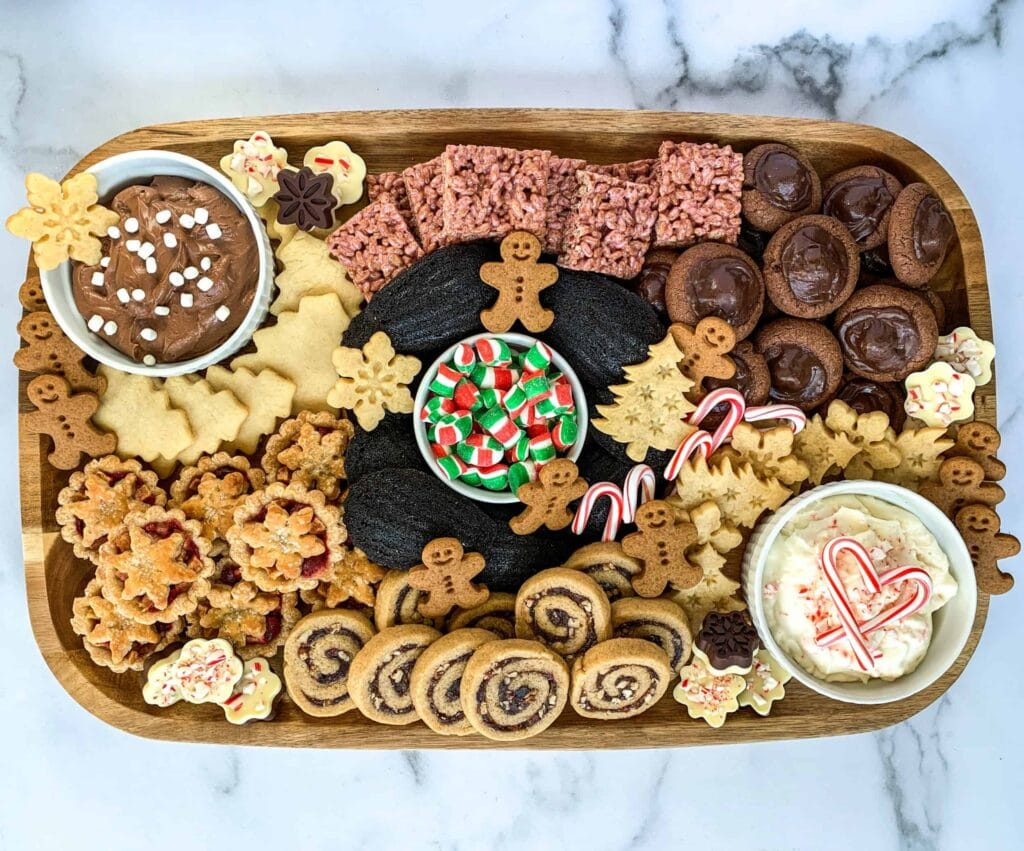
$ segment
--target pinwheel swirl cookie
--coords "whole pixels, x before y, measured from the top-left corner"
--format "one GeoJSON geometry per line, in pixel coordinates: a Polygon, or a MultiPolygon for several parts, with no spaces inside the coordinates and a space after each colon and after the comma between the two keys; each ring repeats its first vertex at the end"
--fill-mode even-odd
{"type": "Polygon", "coordinates": [[[570,676],[566,663],[558,654],[536,641],[514,639],[487,643],[480,647],[467,664],[461,683],[461,701],[468,720],[476,731],[487,738],[498,741],[511,741],[529,738],[546,730],[563,711],[569,696],[570,676]]]}
{"type": "Polygon", "coordinates": [[[242,577],[255,583],[261,590],[283,592],[315,589],[320,582],[333,576],[337,565],[344,557],[344,544],[347,534],[338,509],[327,504],[322,492],[307,489],[297,482],[286,485],[276,482],[244,499],[235,512],[234,523],[227,533],[232,559],[238,563],[242,577]]]}
{"type": "Polygon", "coordinates": [[[453,612],[448,621],[448,631],[467,628],[477,628],[490,631],[502,639],[515,638],[515,595],[503,592],[495,592],[490,595],[487,601],[473,608],[453,612]]]}
{"type": "Polygon", "coordinates": [[[613,638],[591,649],[576,659],[572,667],[570,703],[576,712],[585,717],[611,720],[632,717],[643,713],[663,697],[673,676],[668,657],[660,648],[642,639],[613,638]]]}
{"type": "Polygon", "coordinates": [[[636,596],[632,583],[643,571],[643,564],[634,557],[625,554],[620,543],[614,541],[601,542],[584,546],[578,550],[565,562],[564,567],[581,571],[596,581],[612,604],[620,598],[636,596]]]}
{"type": "Polygon", "coordinates": [[[647,640],[667,655],[671,669],[678,673],[689,660],[692,652],[692,635],[686,614],[680,606],[670,600],[662,599],[628,598],[613,602],[611,607],[613,631],[616,638],[631,638],[647,640]]]}
{"type": "Polygon", "coordinates": [[[523,584],[518,594],[516,604],[516,638],[536,640],[570,661],[599,643],[611,637],[611,609],[607,598],[596,581],[580,571],[563,568],[552,568],[538,573],[523,584]]]}
{"type": "Polygon", "coordinates": [[[461,736],[471,734],[473,729],[464,712],[460,697],[461,682],[468,661],[479,647],[498,638],[494,633],[484,629],[465,628],[453,631],[438,639],[422,653],[413,668],[411,678],[412,701],[419,716],[429,728],[440,734],[461,736]]]}
{"type": "Polygon", "coordinates": [[[376,722],[391,725],[404,725],[412,723],[419,717],[413,702],[411,680],[413,669],[422,654],[441,634],[429,626],[408,624],[388,628],[370,639],[353,660],[349,674],[349,686],[352,700],[363,715],[376,722]]]}
{"type": "Polygon", "coordinates": [[[182,511],[153,506],[143,511],[133,511],[126,515],[123,527],[100,547],[97,572],[103,596],[113,603],[120,614],[143,624],[170,623],[194,611],[210,589],[210,579],[215,566],[209,555],[210,541],[202,536],[200,522],[186,519],[182,511]]]}
{"type": "Polygon", "coordinates": [[[284,676],[289,697],[304,713],[318,717],[330,717],[345,713],[354,707],[349,691],[349,677],[352,660],[374,634],[373,627],[367,618],[357,612],[346,610],[323,610],[306,616],[294,628],[286,641],[284,651],[284,676]]]}
{"type": "Polygon", "coordinates": [[[163,506],[167,500],[166,492],[157,484],[157,476],[134,459],[122,460],[112,454],[89,462],[82,471],[72,473],[68,485],[59,492],[56,519],[61,526],[62,537],[74,546],[75,556],[97,562],[100,547],[111,535],[122,527],[127,513],[136,510],[143,510],[150,506],[163,506]]]}
{"type": "Polygon", "coordinates": [[[444,618],[429,618],[420,612],[420,604],[426,600],[427,593],[409,585],[409,572],[402,570],[390,570],[385,574],[376,591],[376,599],[374,605],[374,619],[377,630],[382,631],[392,626],[408,624],[420,624],[443,629],[444,618]]]}

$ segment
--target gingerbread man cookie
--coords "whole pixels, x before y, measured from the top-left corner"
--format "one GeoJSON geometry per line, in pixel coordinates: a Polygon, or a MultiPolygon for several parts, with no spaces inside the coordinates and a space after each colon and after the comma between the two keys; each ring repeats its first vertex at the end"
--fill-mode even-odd
{"type": "Polygon", "coordinates": [[[997,429],[988,423],[973,421],[960,426],[957,432],[955,445],[949,450],[949,456],[968,457],[978,462],[984,468],[986,481],[998,481],[1005,477],[1006,465],[996,457],[1001,443],[1001,437],[997,429]]]}
{"type": "Polygon", "coordinates": [[[690,563],[685,554],[686,549],[698,541],[697,529],[690,523],[679,521],[671,504],[663,500],[652,500],[637,508],[635,519],[638,531],[626,536],[622,542],[623,551],[639,560],[643,565],[643,571],[631,581],[635,590],[641,597],[656,597],[663,593],[669,582],[681,591],[697,584],[703,576],[702,570],[690,563]]]}
{"type": "Polygon", "coordinates": [[[15,352],[13,360],[16,367],[27,372],[52,374],[65,377],[72,389],[102,393],[106,387],[106,380],[101,376],[95,376],[83,367],[81,362],[85,355],[64,334],[51,314],[45,311],[38,311],[27,314],[17,325],[18,334],[28,345],[15,352]]]}
{"type": "Polygon", "coordinates": [[[517,535],[534,534],[542,525],[555,532],[567,527],[572,523],[574,512],[568,508],[570,503],[582,497],[588,489],[588,483],[579,476],[578,468],[572,460],[562,458],[549,462],[540,469],[537,481],[524,483],[515,494],[528,508],[508,522],[510,527],[517,535]]]}
{"type": "Polygon", "coordinates": [[[972,503],[993,507],[1004,499],[1005,493],[1002,487],[997,484],[985,482],[985,471],[982,465],[973,459],[962,457],[954,457],[944,460],[938,470],[939,482],[924,482],[919,488],[919,493],[937,506],[950,517],[954,517],[960,509],[972,503]]]}
{"type": "Polygon", "coordinates": [[[28,400],[38,409],[21,415],[21,422],[28,433],[49,435],[53,439],[54,449],[48,456],[49,462],[59,469],[68,470],[76,468],[81,454],[96,457],[114,452],[117,444],[117,436],[99,431],[89,420],[99,406],[98,397],[89,393],[73,393],[67,379],[57,375],[41,375],[32,380],[27,387],[28,400]]]}
{"type": "Polygon", "coordinates": [[[670,331],[678,347],[684,353],[684,358],[679,364],[679,369],[699,387],[705,378],[730,379],[734,376],[736,369],[735,363],[728,355],[736,344],[735,330],[724,320],[711,315],[699,321],[694,329],[679,322],[670,325],[670,331]]]}
{"type": "Polygon", "coordinates": [[[486,587],[473,584],[470,580],[483,570],[485,563],[483,556],[478,553],[465,553],[462,544],[455,538],[439,538],[429,542],[421,553],[422,563],[409,571],[408,583],[411,587],[425,592],[426,596],[419,603],[419,613],[428,618],[438,618],[446,615],[456,606],[466,610],[485,603],[490,593],[486,587]]]}
{"type": "Polygon", "coordinates": [[[968,505],[957,512],[954,521],[968,548],[974,567],[979,589],[993,595],[1006,593],[1013,587],[1014,581],[1012,576],[1001,571],[998,566],[998,560],[1018,555],[1021,548],[1019,540],[1011,535],[1000,533],[1000,518],[991,507],[983,505],[968,505]]]}
{"type": "Polygon", "coordinates": [[[541,254],[541,242],[532,234],[525,231],[514,231],[504,238],[500,247],[502,263],[483,263],[479,275],[483,282],[499,291],[498,300],[493,306],[482,311],[480,315],[481,323],[492,333],[507,332],[517,320],[530,332],[538,333],[548,329],[554,320],[554,313],[541,307],[539,295],[542,290],[555,284],[558,278],[557,266],[537,262],[541,254]]]}

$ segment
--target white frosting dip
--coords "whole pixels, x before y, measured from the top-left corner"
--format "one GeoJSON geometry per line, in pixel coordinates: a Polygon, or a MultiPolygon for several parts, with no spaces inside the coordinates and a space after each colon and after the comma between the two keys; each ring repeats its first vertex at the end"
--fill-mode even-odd
{"type": "MultiPolygon", "coordinates": [[[[948,560],[933,534],[909,511],[874,497],[842,495],[825,498],[804,508],[786,525],[772,545],[766,560],[762,590],[766,621],[778,645],[809,673],[825,681],[865,682],[873,678],[892,680],[914,671],[926,654],[932,635],[932,615],[957,593],[957,585],[950,573],[948,560]],[[927,571],[933,582],[931,599],[920,611],[866,635],[867,645],[876,655],[873,671],[862,672],[847,639],[828,647],[818,646],[814,636],[840,624],[820,564],[820,555],[826,542],[841,536],[854,538],[869,551],[878,574],[903,565],[916,565],[927,571]]],[[[913,594],[913,587],[906,582],[885,586],[875,595],[866,589],[850,555],[839,558],[839,571],[859,624],[913,594]]]]}

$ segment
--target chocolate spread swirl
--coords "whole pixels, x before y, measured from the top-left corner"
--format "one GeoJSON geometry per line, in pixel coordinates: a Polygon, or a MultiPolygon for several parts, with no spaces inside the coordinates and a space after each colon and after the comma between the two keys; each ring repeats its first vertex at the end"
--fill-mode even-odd
{"type": "Polygon", "coordinates": [[[747,322],[757,307],[760,288],[749,265],[741,259],[731,256],[710,257],[694,266],[686,281],[686,292],[696,314],[701,318],[713,316],[723,319],[735,326],[740,326],[747,322]]]}
{"type": "Polygon", "coordinates": [[[788,212],[794,212],[806,208],[811,200],[813,183],[808,169],[795,157],[786,151],[773,150],[768,152],[758,160],[754,172],[754,183],[757,189],[773,206],[788,212]]]}
{"type": "Polygon", "coordinates": [[[846,284],[847,272],[847,258],[845,248],[839,240],[819,225],[809,224],[796,230],[783,248],[781,256],[781,266],[783,275],[794,296],[802,302],[813,305],[824,304],[835,300],[846,284]]]}
{"type": "Polygon", "coordinates": [[[214,186],[178,177],[157,176],[150,185],[131,185],[117,194],[109,206],[120,215],[120,223],[102,238],[102,260],[98,266],[76,265],[73,274],[73,292],[76,304],[91,331],[122,353],[147,365],[184,361],[209,352],[229,338],[247,314],[254,298],[259,274],[257,239],[246,217],[214,186]]]}
{"type": "Polygon", "coordinates": [[[826,194],[823,203],[823,213],[841,221],[848,229],[856,242],[861,243],[867,240],[877,229],[883,217],[895,200],[883,177],[879,175],[860,175],[838,183],[826,194]]]}
{"type": "Polygon", "coordinates": [[[827,376],[823,363],[811,351],[793,344],[772,344],[763,351],[771,376],[771,385],[770,396],[773,401],[798,404],[802,402],[809,402],[822,395],[826,387],[827,376]]]}
{"type": "Polygon", "coordinates": [[[939,199],[932,195],[927,195],[919,203],[914,216],[912,234],[914,252],[917,259],[921,262],[929,265],[939,262],[944,258],[952,243],[955,231],[951,217],[939,199]]]}

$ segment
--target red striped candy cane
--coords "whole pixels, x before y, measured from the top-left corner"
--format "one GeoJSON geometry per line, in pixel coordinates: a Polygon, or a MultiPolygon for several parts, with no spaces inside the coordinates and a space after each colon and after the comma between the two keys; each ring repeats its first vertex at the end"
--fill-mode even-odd
{"type": "Polygon", "coordinates": [[[807,420],[806,414],[799,408],[793,405],[785,404],[772,404],[774,405],[754,406],[747,408],[744,414],[744,420],[748,422],[755,422],[778,419],[787,421],[795,433],[799,432],[805,427],[807,420]]]}
{"type": "Polygon", "coordinates": [[[729,406],[729,411],[713,434],[713,441],[711,452],[715,451],[729,439],[736,426],[743,418],[746,408],[745,398],[738,390],[731,388],[719,388],[708,393],[700,402],[688,418],[688,422],[695,426],[699,426],[712,410],[719,405],[724,403],[729,406]]]}
{"type": "Polygon", "coordinates": [[[656,486],[656,476],[652,468],[645,464],[637,464],[626,475],[622,491],[624,499],[623,522],[632,523],[635,519],[637,508],[642,504],[654,498],[656,486]]]}
{"type": "Polygon", "coordinates": [[[622,522],[624,507],[624,500],[622,491],[614,484],[610,482],[598,482],[591,486],[583,496],[575,514],[571,528],[573,533],[579,535],[583,533],[589,520],[595,504],[600,498],[609,497],[609,511],[602,535],[601,541],[611,541],[615,540],[622,522]]]}
{"type": "Polygon", "coordinates": [[[863,582],[873,593],[877,593],[881,587],[870,555],[860,542],[848,537],[839,537],[828,542],[822,552],[820,562],[833,603],[843,632],[850,643],[855,657],[860,668],[865,671],[871,670],[874,664],[872,653],[856,619],[844,585],[838,572],[838,557],[845,552],[854,558],[863,582]]]}
{"type": "Polygon", "coordinates": [[[712,450],[713,436],[708,432],[698,428],[684,439],[673,455],[664,472],[664,478],[669,481],[675,481],[678,477],[685,462],[689,460],[697,451],[703,451],[705,458],[709,457],[712,450]]]}
{"type": "MultiPolygon", "coordinates": [[[[859,631],[865,636],[889,624],[910,616],[921,610],[930,600],[933,589],[931,577],[924,569],[916,566],[901,566],[886,572],[878,577],[881,587],[905,581],[913,582],[915,586],[914,594],[902,603],[890,608],[859,624],[859,631]]],[[[820,646],[832,646],[843,638],[844,632],[842,628],[837,626],[816,636],[816,643],[820,646]]]]}

